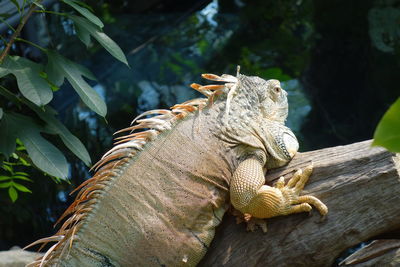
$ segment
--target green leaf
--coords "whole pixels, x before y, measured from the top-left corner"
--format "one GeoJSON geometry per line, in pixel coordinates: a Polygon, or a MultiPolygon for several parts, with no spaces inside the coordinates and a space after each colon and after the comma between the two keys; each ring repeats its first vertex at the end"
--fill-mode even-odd
{"type": "Polygon", "coordinates": [[[41,4],[35,1],[31,4],[37,5],[36,6],[43,10],[45,10],[44,6],[41,4]]]}
{"type": "MultiPolygon", "coordinates": [[[[12,93],[7,89],[4,87],[0,85],[0,94],[2,95],[15,104],[15,105],[19,106],[20,104],[20,100],[17,96],[12,93]]],[[[1,73],[0,76],[1,78],[1,73]]]]}
{"type": "Polygon", "coordinates": [[[16,7],[19,13],[20,13],[20,6],[17,0],[10,0],[16,7]]]}
{"type": "Polygon", "coordinates": [[[9,196],[13,203],[14,202],[18,199],[18,194],[15,188],[13,187],[9,187],[8,192],[9,196]]]}
{"type": "Polygon", "coordinates": [[[81,1],[75,0],[73,0],[73,2],[89,10],[93,13],[94,13],[94,11],[92,7],[85,3],[81,1]]]}
{"type": "Polygon", "coordinates": [[[9,176],[0,176],[0,181],[5,181],[13,179],[9,176]]]}
{"type": "Polygon", "coordinates": [[[12,184],[11,180],[10,182],[2,183],[0,183],[0,188],[9,188],[12,184]]]}
{"type": "Polygon", "coordinates": [[[8,159],[16,149],[16,132],[14,128],[13,130],[12,122],[10,122],[6,115],[4,112],[2,120],[0,122],[0,153],[1,153],[8,159]]]}
{"type": "Polygon", "coordinates": [[[65,158],[61,151],[60,151],[54,146],[46,140],[36,131],[32,129],[26,131],[20,138],[24,143],[27,149],[27,151],[34,164],[41,169],[51,175],[60,177],[65,179],[68,174],[68,166],[65,158]]]}
{"type": "Polygon", "coordinates": [[[75,90],[79,95],[84,103],[91,109],[101,116],[105,116],[107,112],[107,108],[105,103],[97,92],[91,87],[87,83],[82,77],[83,75],[88,76],[90,72],[85,68],[63,57],[56,52],[52,51],[47,51],[49,62],[53,67],[57,69],[58,75],[62,75],[62,79],[66,78],[75,90]]]}
{"type": "Polygon", "coordinates": [[[56,111],[50,107],[46,107],[45,111],[31,104],[27,103],[30,108],[33,109],[40,118],[47,123],[47,128],[53,133],[59,135],[66,146],[89,167],[91,163],[91,160],[88,152],[85,147],[80,140],[76,137],[55,117],[56,111]]]}
{"type": "MultiPolygon", "coordinates": [[[[18,138],[16,141],[17,146],[16,151],[21,151],[26,150],[26,149],[22,143],[18,138]]],[[[27,101],[27,103],[31,103],[29,102],[27,101]]]]}
{"type": "MultiPolygon", "coordinates": [[[[103,32],[102,32],[100,28],[84,18],[76,16],[70,16],[79,31],[81,36],[86,36],[89,34],[95,38],[110,54],[120,61],[129,66],[126,58],[123,52],[119,46],[110,38],[103,32]]],[[[82,42],[86,44],[85,41],[82,42]]]]}
{"type": "Polygon", "coordinates": [[[56,86],[59,87],[63,84],[64,80],[64,76],[63,72],[59,69],[58,65],[57,58],[53,56],[50,57],[49,55],[56,54],[56,52],[50,52],[50,50],[47,54],[48,56],[48,60],[45,70],[47,74],[48,80],[56,86]]]}
{"type": "Polygon", "coordinates": [[[14,179],[18,179],[26,181],[33,182],[31,179],[25,176],[13,175],[12,178],[14,179]]]}
{"type": "Polygon", "coordinates": [[[15,172],[14,174],[18,175],[29,176],[29,174],[25,172],[15,172]]]}
{"type": "Polygon", "coordinates": [[[8,18],[13,15],[9,13],[0,13],[0,17],[7,18],[8,18]]]}
{"type": "MultiPolygon", "coordinates": [[[[27,160],[20,156],[19,159],[19,160],[23,166],[28,166],[28,167],[32,165],[27,161],[27,160]]],[[[27,155],[26,158],[28,158],[27,155]]]]}
{"type": "Polygon", "coordinates": [[[51,88],[53,92],[55,92],[59,90],[60,88],[54,85],[51,85],[51,88]]]}
{"type": "Polygon", "coordinates": [[[28,189],[28,188],[23,185],[19,184],[15,182],[14,181],[13,185],[16,189],[22,192],[32,193],[32,191],[28,189]]]}
{"type": "Polygon", "coordinates": [[[394,104],[389,108],[382,118],[377,127],[374,134],[374,140],[372,144],[374,146],[381,146],[386,148],[392,152],[400,152],[400,98],[398,98],[394,104]]]}
{"type": "Polygon", "coordinates": [[[105,27],[104,26],[104,25],[99,18],[92,13],[87,9],[83,7],[80,6],[74,2],[69,0],[63,0],[63,2],[69,5],[85,17],[91,22],[101,28],[105,27]]]}
{"type": "Polygon", "coordinates": [[[88,48],[90,44],[91,39],[90,37],[90,33],[83,28],[78,24],[75,24],[75,27],[76,33],[78,37],[86,46],[88,48]]]}
{"type": "Polygon", "coordinates": [[[6,117],[12,122],[12,126],[16,131],[17,135],[24,145],[32,161],[37,167],[51,175],[63,178],[66,178],[68,174],[68,164],[63,154],[54,146],[42,137],[39,133],[44,130],[40,125],[36,124],[31,118],[17,114],[11,114],[5,113],[6,117]]]}
{"type": "Polygon", "coordinates": [[[47,81],[40,76],[40,74],[44,67],[40,64],[35,63],[27,59],[21,57],[15,56],[8,56],[0,67],[0,77],[12,73],[16,77],[19,90],[27,99],[39,106],[42,106],[50,102],[53,96],[51,88],[47,81]]]}
{"type": "Polygon", "coordinates": [[[3,169],[11,173],[13,173],[13,168],[11,168],[13,167],[6,165],[10,163],[7,162],[4,162],[4,164],[2,166],[3,169]]]}
{"type": "Polygon", "coordinates": [[[48,78],[47,77],[47,74],[43,71],[42,70],[39,74],[41,78],[42,77],[44,79],[48,78]]]}
{"type": "Polygon", "coordinates": [[[0,121],[3,116],[3,110],[4,109],[0,108],[0,121]]]}
{"type": "Polygon", "coordinates": [[[0,74],[0,78],[10,73],[10,71],[6,68],[2,68],[1,66],[4,66],[7,59],[7,56],[6,58],[2,64],[0,64],[0,74]]]}

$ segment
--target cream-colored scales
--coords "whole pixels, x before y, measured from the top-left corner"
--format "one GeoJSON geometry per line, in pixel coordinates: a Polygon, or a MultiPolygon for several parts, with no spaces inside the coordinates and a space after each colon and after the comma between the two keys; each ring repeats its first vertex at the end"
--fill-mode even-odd
{"type": "MultiPolygon", "coordinates": [[[[241,162],[235,172],[232,181],[230,189],[230,193],[232,205],[243,214],[246,221],[250,221],[251,217],[262,219],[291,214],[295,213],[308,212],[313,208],[310,205],[314,205],[323,217],[328,213],[328,208],[320,200],[313,196],[307,195],[299,196],[309,178],[312,172],[312,164],[303,171],[299,169],[288,182],[286,185],[283,177],[279,179],[274,187],[269,186],[265,184],[264,174],[262,165],[258,159],[250,158],[241,162]]],[[[257,220],[258,225],[263,221],[257,220]]],[[[266,230],[266,226],[261,225],[266,230]]]]}

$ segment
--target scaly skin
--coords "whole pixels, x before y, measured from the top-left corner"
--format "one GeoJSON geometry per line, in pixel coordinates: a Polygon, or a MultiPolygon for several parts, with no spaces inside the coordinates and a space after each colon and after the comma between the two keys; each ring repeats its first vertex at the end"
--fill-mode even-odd
{"type": "Polygon", "coordinates": [[[300,197],[299,194],[304,187],[308,179],[312,172],[312,165],[308,166],[303,173],[301,170],[298,170],[285,186],[283,177],[280,178],[275,187],[264,185],[265,181],[262,162],[255,158],[248,158],[240,163],[233,176],[230,189],[231,203],[236,209],[243,213],[246,221],[249,221],[252,217],[262,219],[295,213],[308,212],[312,210],[311,204],[317,208],[321,215],[325,216],[328,211],[327,207],[318,199],[312,196],[305,195],[300,197]]]}
{"type": "Polygon", "coordinates": [[[299,148],[296,137],[284,124],[288,111],[286,94],[277,80],[266,81],[256,77],[205,74],[205,78],[226,83],[222,85],[201,86],[193,83],[193,88],[205,94],[209,99],[194,100],[172,107],[172,111],[164,110],[150,111],[142,115],[158,115],[152,118],[136,120],[138,124],[124,130],[144,130],[123,137],[119,144],[109,151],[95,167],[97,171],[94,177],[83,184],[76,200],[66,212],[69,217],[55,236],[40,240],[35,243],[57,241],[42,259],[31,265],[64,266],[195,266],[205,254],[224,213],[229,207],[229,195],[233,206],[245,215],[245,219],[256,218],[266,218],[311,210],[310,204],[315,206],[323,216],[328,212],[326,206],[315,197],[299,195],[312,171],[311,167],[305,169],[304,174],[298,171],[286,186],[281,178],[274,187],[265,186],[264,170],[281,166],[289,162],[299,148]]]}

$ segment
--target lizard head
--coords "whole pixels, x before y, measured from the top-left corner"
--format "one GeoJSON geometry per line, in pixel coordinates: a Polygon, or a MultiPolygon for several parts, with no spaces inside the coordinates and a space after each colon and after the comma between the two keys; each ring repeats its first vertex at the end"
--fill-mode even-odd
{"type": "Polygon", "coordinates": [[[279,81],[274,79],[266,80],[253,76],[238,75],[238,86],[240,91],[237,94],[238,99],[245,99],[252,104],[247,107],[253,115],[251,130],[253,135],[262,142],[263,146],[266,151],[269,158],[267,162],[267,167],[271,168],[281,166],[288,162],[294,156],[298,149],[299,145],[295,136],[291,130],[284,125],[286,119],[288,115],[288,107],[287,92],[283,90],[279,81]]]}
{"type": "Polygon", "coordinates": [[[251,93],[253,96],[246,95],[245,98],[257,98],[252,100],[253,103],[252,108],[258,111],[261,116],[265,119],[277,122],[284,124],[288,114],[288,109],[287,92],[281,88],[281,85],[279,81],[274,79],[265,80],[256,76],[251,76],[239,75],[238,81],[240,86],[245,90],[251,93]]]}
{"type": "Polygon", "coordinates": [[[242,75],[238,72],[236,76],[226,75],[218,76],[211,74],[207,74],[203,75],[204,78],[216,81],[225,82],[225,85],[212,85],[201,87],[209,89],[218,90],[226,93],[219,100],[224,107],[225,111],[221,118],[222,131],[221,136],[231,144],[258,150],[259,149],[263,150],[268,158],[267,163],[267,168],[282,166],[290,160],[298,150],[298,142],[292,131],[284,125],[288,112],[287,92],[283,90],[279,81],[274,79],[266,80],[259,77],[242,75]]]}

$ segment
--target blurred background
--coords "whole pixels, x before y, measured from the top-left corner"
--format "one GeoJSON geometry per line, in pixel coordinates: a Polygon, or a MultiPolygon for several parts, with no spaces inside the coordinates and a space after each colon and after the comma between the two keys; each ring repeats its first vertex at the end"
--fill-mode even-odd
{"type": "MultiPolygon", "coordinates": [[[[372,138],[375,127],[383,114],[399,95],[400,77],[400,0],[338,0],[330,1],[308,0],[273,1],[265,0],[178,0],[130,0],[91,0],[85,1],[105,24],[104,32],[114,40],[126,54],[130,68],[111,57],[97,42],[93,42],[88,49],[78,40],[72,22],[64,17],[39,14],[32,16],[23,31],[24,38],[38,43],[45,48],[55,46],[66,57],[85,66],[95,74],[97,81],[87,81],[107,102],[108,112],[105,120],[86,107],[72,88],[68,85],[57,91],[51,104],[59,113],[59,119],[84,143],[94,163],[112,146],[112,139],[114,131],[128,126],[130,122],[137,114],[150,109],[165,108],[198,96],[188,85],[193,82],[201,83],[200,74],[205,72],[219,74],[236,74],[236,66],[240,65],[242,74],[278,79],[283,82],[283,88],[288,91],[290,112],[287,124],[299,138],[301,151],[346,144],[372,138]]],[[[0,190],[0,250],[6,250],[15,245],[22,247],[35,240],[52,234],[55,221],[72,201],[69,192],[91,175],[87,167],[60,144],[69,162],[69,182],[55,183],[40,171],[30,170],[30,175],[34,181],[30,186],[33,194],[21,194],[16,203],[11,202],[5,190],[0,190]]],[[[12,54],[17,54],[40,62],[43,56],[40,51],[20,42],[13,49],[12,54]]],[[[65,6],[57,1],[42,1],[46,9],[63,12],[65,6]]],[[[7,34],[7,27],[1,22],[0,27],[1,34],[7,34]]],[[[2,0],[0,5],[1,12],[7,8],[7,1],[2,0]]]]}

